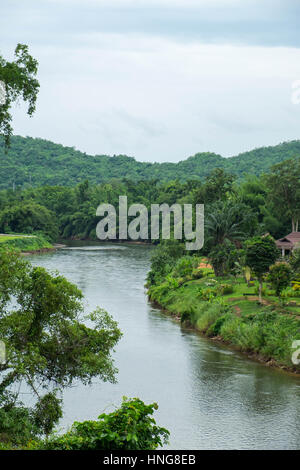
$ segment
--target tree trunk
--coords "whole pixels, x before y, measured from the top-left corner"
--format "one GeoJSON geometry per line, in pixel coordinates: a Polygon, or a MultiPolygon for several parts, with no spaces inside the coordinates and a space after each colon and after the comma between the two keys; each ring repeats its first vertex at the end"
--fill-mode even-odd
{"type": "Polygon", "coordinates": [[[261,277],[259,280],[259,302],[262,303],[262,294],[263,282],[261,277]]]}
{"type": "Polygon", "coordinates": [[[299,224],[299,220],[292,218],[292,232],[298,232],[299,224]]]}

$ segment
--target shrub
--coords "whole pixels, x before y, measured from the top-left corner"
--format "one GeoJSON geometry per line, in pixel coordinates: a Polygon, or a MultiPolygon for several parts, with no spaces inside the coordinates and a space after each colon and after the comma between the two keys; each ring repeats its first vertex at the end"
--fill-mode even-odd
{"type": "Polygon", "coordinates": [[[217,318],[217,320],[211,325],[207,331],[208,336],[218,336],[220,333],[222,325],[227,321],[228,321],[232,318],[232,314],[230,313],[225,313],[227,314],[220,316],[222,317],[217,318]]]}
{"type": "Polygon", "coordinates": [[[195,257],[188,256],[184,256],[177,261],[174,268],[171,274],[175,277],[185,277],[189,276],[193,277],[192,275],[198,270],[194,269],[199,265],[199,259],[195,257]]]}
{"type": "Polygon", "coordinates": [[[226,295],[230,294],[234,292],[234,289],[232,285],[224,283],[225,284],[221,284],[217,287],[217,291],[219,295],[226,295]]]}
{"type": "Polygon", "coordinates": [[[219,318],[229,311],[227,306],[223,306],[219,304],[214,303],[209,305],[202,305],[201,307],[194,311],[191,320],[193,324],[199,331],[204,333],[208,330],[210,326],[214,324],[217,320],[219,318]]]}
{"type": "Polygon", "coordinates": [[[216,289],[212,288],[208,288],[210,287],[204,289],[200,287],[198,290],[198,296],[197,294],[198,299],[202,300],[203,301],[209,301],[216,297],[217,296],[217,292],[216,289]]]}
{"type": "Polygon", "coordinates": [[[268,280],[271,284],[277,296],[279,297],[284,288],[288,287],[289,283],[290,284],[292,273],[290,266],[286,263],[278,263],[272,266],[271,266],[269,271],[268,280]]]}
{"type": "Polygon", "coordinates": [[[200,269],[193,269],[192,274],[192,278],[195,279],[200,279],[204,277],[203,271],[200,269]]]}
{"type": "Polygon", "coordinates": [[[152,416],[153,412],[159,408],[156,403],[147,405],[138,398],[128,399],[124,397],[121,407],[115,411],[109,414],[101,414],[96,421],[75,422],[70,431],[59,437],[53,437],[37,446],[39,449],[54,450],[153,450],[164,444],[168,443],[169,432],[164,428],[157,426],[155,421],[152,416]]]}

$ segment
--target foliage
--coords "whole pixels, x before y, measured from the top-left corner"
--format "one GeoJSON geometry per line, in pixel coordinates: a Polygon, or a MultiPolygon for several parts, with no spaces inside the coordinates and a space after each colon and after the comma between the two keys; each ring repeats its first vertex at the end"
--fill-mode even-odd
{"type": "Polygon", "coordinates": [[[177,260],[183,255],[184,251],[184,245],[180,243],[176,240],[166,240],[161,243],[158,246],[155,250],[153,255],[151,259],[151,269],[147,276],[148,285],[155,284],[165,276],[170,273],[175,266],[177,260]]]}
{"type": "Polygon", "coordinates": [[[260,282],[260,292],[259,290],[260,299],[261,301],[262,276],[268,271],[270,266],[275,262],[278,256],[278,250],[275,243],[274,239],[270,236],[266,236],[262,237],[255,237],[247,241],[246,246],[246,254],[245,263],[253,272],[258,278],[260,282]]]}
{"type": "Polygon", "coordinates": [[[40,398],[36,404],[33,413],[33,422],[37,429],[39,434],[44,434],[47,436],[50,434],[54,427],[59,421],[63,414],[61,408],[62,400],[58,398],[55,393],[48,393],[40,398]]]}
{"type": "Polygon", "coordinates": [[[268,308],[264,308],[261,312],[247,319],[235,317],[228,322],[224,323],[220,332],[224,339],[238,346],[241,350],[258,352],[267,358],[272,358],[288,366],[293,366],[291,359],[291,344],[296,339],[300,339],[299,328],[300,322],[292,318],[279,315],[268,308]]]}
{"type": "Polygon", "coordinates": [[[193,276],[197,277],[197,273],[195,268],[200,264],[201,258],[188,256],[184,256],[184,257],[179,258],[176,263],[172,272],[172,276],[175,277],[184,277],[189,276],[193,277],[193,276]]]}
{"type": "Polygon", "coordinates": [[[209,211],[206,217],[205,226],[208,240],[212,246],[221,245],[227,242],[233,242],[243,240],[246,234],[250,230],[248,226],[250,222],[252,226],[255,225],[255,217],[253,217],[252,211],[245,205],[228,200],[224,202],[219,201],[209,206],[209,211]]]}
{"type": "Polygon", "coordinates": [[[11,403],[9,406],[0,406],[0,450],[2,445],[7,445],[7,448],[24,444],[37,435],[37,430],[34,426],[30,410],[23,406],[17,406],[11,403]]]}
{"type": "Polygon", "coordinates": [[[4,135],[4,142],[6,147],[9,145],[12,132],[11,120],[12,122],[11,108],[12,104],[22,98],[28,105],[28,115],[31,117],[35,110],[37,96],[39,89],[39,83],[35,77],[37,73],[38,63],[28,52],[28,46],[23,44],[18,44],[15,50],[15,60],[11,62],[6,61],[1,55],[0,58],[0,80],[4,82],[6,90],[6,103],[0,106],[0,135],[4,135]]]}
{"type": "Polygon", "coordinates": [[[273,238],[269,236],[263,237],[255,237],[247,241],[246,246],[246,257],[245,262],[256,275],[260,277],[269,270],[270,265],[274,263],[278,256],[278,250],[276,246],[275,242],[273,238]]]}
{"type": "Polygon", "coordinates": [[[225,283],[222,283],[217,286],[217,291],[219,295],[225,295],[232,294],[234,291],[233,285],[225,283]]]}
{"type": "Polygon", "coordinates": [[[300,274],[300,249],[298,248],[292,252],[292,254],[290,258],[290,264],[293,271],[300,274]]]}
{"type": "MultiPolygon", "coordinates": [[[[278,238],[290,232],[290,220],[283,214],[279,215],[276,207],[267,195],[268,191],[263,177],[252,180],[249,175],[245,183],[233,185],[230,190],[226,187],[220,196],[220,200],[212,201],[212,197],[202,191],[203,183],[199,180],[190,180],[183,182],[176,180],[162,181],[157,178],[141,181],[137,176],[134,183],[127,179],[112,179],[104,182],[100,176],[96,182],[94,178],[89,181],[69,177],[69,168],[76,159],[76,154],[74,150],[66,168],[67,176],[64,182],[67,186],[47,186],[35,188],[37,181],[33,181],[32,171],[28,172],[32,159],[32,149],[30,145],[24,163],[25,170],[20,172],[20,178],[28,178],[26,183],[18,185],[18,171],[13,171],[13,178],[10,183],[10,172],[12,168],[9,155],[0,160],[0,167],[3,166],[0,176],[0,188],[1,186],[1,175],[5,175],[5,187],[15,188],[0,191],[0,218],[2,222],[0,230],[7,232],[16,231],[30,233],[41,231],[53,240],[59,238],[96,239],[96,227],[99,219],[96,215],[96,208],[102,203],[118,204],[120,195],[128,195],[128,204],[137,203],[144,204],[150,212],[151,203],[205,203],[205,243],[202,253],[207,255],[216,245],[227,243],[229,239],[239,249],[244,239],[259,234],[269,232],[278,238]]],[[[212,184],[218,171],[214,170],[211,176],[207,175],[207,181],[204,186],[212,184]]],[[[41,167],[46,158],[43,151],[40,151],[37,168],[41,167]]],[[[242,270],[237,265],[230,270],[236,272],[242,270]]],[[[51,163],[56,154],[54,149],[51,153],[51,163]]],[[[85,168],[90,168],[93,163],[89,163],[85,168]]],[[[59,171],[59,165],[52,168],[59,171]]],[[[51,185],[56,181],[51,179],[51,185]]],[[[123,176],[121,171],[118,176],[123,176]]],[[[94,163],[96,157],[92,157],[94,163]]]]}
{"type": "MultiPolygon", "coordinates": [[[[81,152],[72,147],[67,147],[45,140],[37,138],[14,136],[11,140],[11,148],[4,159],[4,141],[0,146],[0,188],[6,189],[14,186],[24,188],[29,185],[34,187],[49,185],[73,186],[88,179],[91,185],[111,182],[111,180],[123,178],[134,181],[134,185],[140,181],[152,181],[169,182],[177,180],[181,182],[191,181],[189,190],[195,192],[190,202],[207,203],[220,197],[227,197],[231,194],[232,188],[228,175],[233,175],[241,179],[247,174],[260,175],[267,172],[271,166],[284,160],[300,155],[300,141],[294,141],[280,144],[273,147],[262,147],[227,159],[212,153],[199,153],[187,159],[177,163],[156,163],[140,162],[131,157],[123,155],[114,156],[102,155],[91,156],[81,152]],[[199,183],[209,177],[209,189],[203,192],[199,183]],[[225,177],[216,173],[216,169],[222,169],[226,172],[225,177]],[[214,197],[214,187],[217,191],[214,197]]],[[[173,183],[164,196],[162,202],[168,203],[172,196],[172,189],[173,183]]],[[[248,198],[247,205],[252,205],[252,201],[248,198]]]]}
{"type": "Polygon", "coordinates": [[[276,208],[280,215],[282,214],[289,217],[291,221],[291,227],[292,231],[298,231],[300,214],[300,158],[294,158],[285,161],[273,166],[270,173],[265,176],[265,180],[268,191],[268,198],[276,208]]]}
{"type": "Polygon", "coordinates": [[[212,264],[216,277],[224,276],[227,272],[233,272],[236,268],[236,264],[240,258],[241,254],[240,250],[236,249],[235,245],[229,242],[223,244],[217,245],[210,251],[209,255],[210,263],[212,264]]]}
{"type": "Polygon", "coordinates": [[[286,263],[278,263],[272,266],[271,265],[268,276],[268,280],[271,284],[277,296],[279,297],[284,289],[289,286],[291,280],[292,274],[292,272],[290,266],[286,263]]]}
{"type": "Polygon", "coordinates": [[[168,442],[169,432],[164,428],[157,426],[155,421],[152,416],[154,412],[158,407],[156,403],[147,405],[141,400],[137,398],[131,399],[124,398],[121,407],[115,411],[109,414],[101,414],[96,421],[75,422],[70,431],[63,435],[58,437],[53,437],[39,445],[37,447],[41,449],[54,450],[153,450],[168,442]]]}
{"type": "MultiPolygon", "coordinates": [[[[279,365],[299,371],[299,366],[292,363],[291,354],[291,346],[294,340],[300,339],[300,321],[296,314],[300,307],[289,307],[288,304],[275,303],[270,307],[260,304],[253,300],[249,301],[247,296],[243,301],[241,297],[245,291],[253,295],[253,286],[248,288],[242,277],[234,280],[230,278],[217,279],[204,277],[197,281],[190,281],[181,286],[173,287],[164,279],[154,287],[150,287],[151,299],[158,302],[164,309],[179,316],[182,323],[192,326],[208,337],[217,336],[235,346],[239,350],[258,354],[267,361],[271,359],[279,365]],[[230,298],[230,304],[227,304],[228,298],[230,298]]],[[[291,290],[290,295],[296,297],[296,291],[291,290]]]]}
{"type": "Polygon", "coordinates": [[[39,234],[37,235],[28,235],[24,236],[20,235],[12,235],[0,236],[0,248],[6,248],[13,249],[18,252],[20,251],[25,252],[40,251],[54,248],[52,246],[43,235],[39,234]]]}
{"type": "Polygon", "coordinates": [[[0,232],[5,233],[19,233],[30,234],[36,232],[41,232],[52,240],[56,240],[58,236],[58,227],[55,215],[52,211],[41,205],[34,202],[28,202],[7,208],[0,212],[0,232]]]}
{"type": "Polygon", "coordinates": [[[195,204],[204,202],[208,203],[212,203],[216,201],[226,201],[227,197],[234,192],[233,187],[233,183],[235,179],[235,176],[226,172],[223,168],[215,168],[206,178],[205,183],[199,187],[195,189],[194,194],[194,202],[195,204]]]}
{"type": "MultiPolygon", "coordinates": [[[[46,388],[53,384],[59,392],[78,380],[85,384],[90,384],[93,378],[97,377],[105,381],[115,382],[116,369],[113,364],[111,353],[121,335],[116,323],[104,310],[98,308],[86,317],[89,321],[90,328],[83,323],[82,292],[58,273],[51,274],[41,267],[34,267],[15,253],[2,248],[0,252],[0,338],[6,345],[6,363],[0,366],[0,398],[2,410],[12,407],[18,397],[10,395],[12,390],[18,390],[21,382],[26,383],[38,400],[34,413],[34,421],[48,434],[59,417],[59,401],[52,395],[41,396],[37,391],[37,384],[42,388],[46,388]]],[[[11,433],[12,439],[14,434],[13,428],[11,433]]]]}

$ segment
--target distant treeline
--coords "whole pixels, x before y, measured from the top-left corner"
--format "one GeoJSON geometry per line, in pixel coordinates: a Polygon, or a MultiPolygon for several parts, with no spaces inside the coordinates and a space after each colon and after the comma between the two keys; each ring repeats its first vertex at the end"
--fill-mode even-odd
{"type": "Polygon", "coordinates": [[[271,147],[262,147],[227,159],[213,153],[199,153],[177,163],[149,163],[136,161],[134,158],[123,155],[114,156],[102,155],[91,156],[81,152],[72,147],[66,147],[43,139],[15,136],[11,140],[11,147],[5,155],[4,140],[0,140],[0,189],[37,187],[47,185],[73,186],[87,179],[91,185],[110,181],[115,178],[119,179],[126,178],[134,181],[149,180],[157,180],[163,182],[177,179],[182,182],[190,180],[203,180],[211,173],[214,168],[221,168],[241,179],[246,174],[260,175],[265,172],[273,165],[287,159],[300,156],[300,141],[295,141],[284,143],[271,147]]]}
{"type": "Polygon", "coordinates": [[[17,188],[0,190],[0,233],[41,233],[47,236],[50,241],[55,241],[61,238],[96,239],[96,227],[99,219],[96,215],[96,210],[99,204],[108,203],[118,207],[120,195],[128,195],[128,205],[139,202],[149,208],[151,204],[205,204],[205,214],[217,218],[222,216],[221,226],[231,223],[250,236],[267,232],[278,238],[290,232],[293,226],[298,228],[300,216],[300,159],[292,159],[276,165],[267,173],[260,176],[246,175],[242,181],[238,181],[237,177],[221,168],[214,169],[203,181],[197,180],[161,182],[157,180],[137,181],[116,179],[98,184],[92,184],[87,180],[72,187],[64,186],[45,186],[23,189],[17,188]]]}

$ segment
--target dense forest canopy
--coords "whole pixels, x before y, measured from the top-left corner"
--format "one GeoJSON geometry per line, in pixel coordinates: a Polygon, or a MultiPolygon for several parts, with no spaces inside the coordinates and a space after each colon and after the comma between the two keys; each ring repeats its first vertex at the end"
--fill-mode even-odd
{"type": "Polygon", "coordinates": [[[68,147],[45,140],[37,138],[14,136],[11,140],[11,147],[5,156],[4,140],[0,140],[0,189],[15,188],[19,187],[26,188],[33,186],[52,185],[73,186],[87,179],[92,184],[107,182],[114,178],[125,178],[136,181],[157,179],[164,182],[177,179],[182,182],[189,180],[203,180],[211,173],[214,168],[221,168],[241,179],[245,174],[260,175],[265,172],[273,165],[290,158],[300,156],[300,140],[283,143],[272,147],[263,147],[228,158],[212,153],[199,153],[195,155],[177,163],[154,163],[140,162],[131,157],[124,155],[113,156],[103,155],[92,156],[81,152],[72,147],[68,147]]]}
{"type": "Polygon", "coordinates": [[[210,232],[206,237],[205,250],[209,251],[215,242],[222,243],[226,240],[236,239],[237,232],[247,233],[249,236],[260,235],[267,232],[277,238],[290,232],[299,217],[300,191],[300,158],[294,158],[272,166],[269,172],[258,177],[254,175],[247,175],[244,180],[238,182],[237,177],[217,167],[202,181],[193,179],[181,183],[179,179],[163,182],[156,179],[141,181],[134,181],[123,178],[91,185],[88,179],[74,186],[48,186],[8,189],[0,189],[0,233],[41,233],[54,242],[58,238],[96,239],[96,228],[99,218],[95,212],[100,203],[108,203],[117,208],[120,195],[127,195],[129,204],[143,204],[149,209],[152,204],[205,204],[206,224],[210,232]],[[290,200],[290,187],[292,183],[293,200],[290,200]],[[282,175],[280,186],[277,181],[278,174],[282,175]]]}

